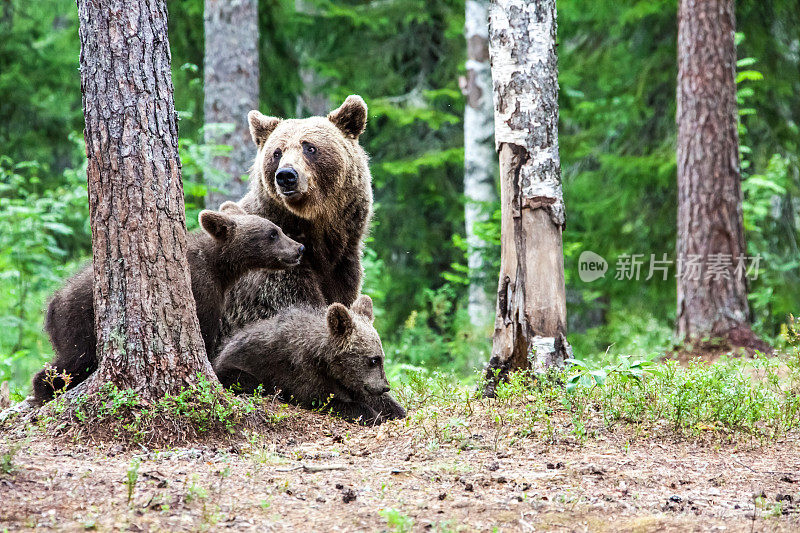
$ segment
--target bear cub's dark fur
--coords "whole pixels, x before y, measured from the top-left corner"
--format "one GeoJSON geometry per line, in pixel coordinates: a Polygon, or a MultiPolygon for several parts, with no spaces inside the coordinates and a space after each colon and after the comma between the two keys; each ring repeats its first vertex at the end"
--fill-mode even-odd
{"type": "Polygon", "coordinates": [[[373,316],[372,300],[362,294],[349,309],[338,303],[318,308],[301,306],[284,309],[272,318],[255,322],[238,331],[224,343],[213,367],[223,385],[251,392],[262,384],[266,393],[280,392],[282,398],[308,408],[325,408],[348,420],[368,424],[380,423],[386,420],[406,417],[406,411],[388,393],[390,388],[384,372],[384,354],[379,336],[372,324],[373,316]]]}
{"type": "MultiPolygon", "coordinates": [[[[202,211],[198,219],[203,230],[189,233],[187,259],[190,269],[192,289],[202,336],[208,355],[213,350],[219,333],[226,290],[245,273],[254,269],[280,270],[297,265],[302,257],[303,246],[286,236],[278,226],[264,218],[248,214],[234,203],[226,201],[219,211],[202,211]]],[[[68,388],[72,388],[90,376],[97,367],[93,298],[93,271],[90,264],[67,282],[52,298],[46,314],[45,327],[55,351],[55,357],[51,364],[57,374],[68,373],[71,378],[68,388]]],[[[33,377],[34,398],[41,403],[51,399],[56,391],[64,388],[65,383],[60,377],[50,380],[45,368],[33,377]]]]}

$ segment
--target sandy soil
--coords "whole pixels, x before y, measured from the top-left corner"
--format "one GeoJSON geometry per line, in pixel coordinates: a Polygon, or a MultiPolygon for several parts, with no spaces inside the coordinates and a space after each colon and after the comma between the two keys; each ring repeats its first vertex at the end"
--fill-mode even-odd
{"type": "Polygon", "coordinates": [[[747,442],[735,444],[638,435],[624,427],[604,432],[582,444],[566,441],[548,445],[535,437],[504,441],[495,451],[492,437],[476,424],[466,442],[440,445],[421,437],[415,425],[396,421],[377,428],[362,428],[322,415],[289,408],[290,415],[268,432],[232,445],[187,447],[160,451],[142,449],[124,450],[120,445],[60,442],[38,435],[0,437],[0,454],[21,438],[24,445],[14,458],[15,472],[0,476],[0,528],[10,531],[41,530],[216,531],[493,531],[724,531],[800,531],[800,449],[796,437],[763,444],[747,442]],[[141,461],[130,503],[128,499],[128,472],[137,459],[141,461]]]}

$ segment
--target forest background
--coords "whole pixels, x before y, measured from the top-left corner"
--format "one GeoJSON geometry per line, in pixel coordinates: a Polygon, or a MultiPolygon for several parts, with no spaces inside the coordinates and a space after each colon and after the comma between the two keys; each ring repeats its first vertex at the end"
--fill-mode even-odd
{"type": "MultiPolygon", "coordinates": [[[[499,202],[483,206],[491,219],[477,230],[488,244],[482,251],[487,267],[478,273],[468,273],[464,232],[463,96],[458,81],[465,74],[464,3],[458,0],[314,1],[300,14],[294,0],[259,0],[261,112],[284,117],[295,116],[303,68],[316,72],[334,108],[348,94],[362,94],[370,108],[369,125],[361,142],[370,154],[376,213],[365,253],[365,291],[375,299],[378,325],[393,375],[412,369],[450,372],[464,378],[488,360],[490,329],[471,326],[466,307],[468,278],[477,276],[493,300],[499,259],[499,202]]],[[[579,359],[628,354],[658,358],[672,346],[675,314],[674,264],[666,281],[659,274],[646,281],[650,255],[674,261],[677,211],[675,102],[677,1],[568,0],[559,2],[560,140],[567,219],[564,243],[570,340],[579,359]],[[578,277],[578,257],[591,250],[609,261],[609,273],[587,283],[578,277]],[[645,259],[640,279],[614,279],[618,259],[641,253],[645,259]]],[[[52,356],[51,346],[42,330],[43,309],[52,291],[90,257],[91,247],[86,196],[76,8],[73,0],[0,0],[0,381],[11,380],[12,388],[24,394],[31,374],[52,356]]],[[[774,344],[800,299],[798,238],[800,223],[800,5],[794,0],[739,0],[737,6],[739,102],[745,225],[749,256],[761,256],[758,278],[750,282],[750,302],[755,332],[774,344]]],[[[211,158],[227,149],[203,142],[203,0],[168,1],[176,105],[180,118],[181,152],[189,228],[193,229],[205,198],[211,158]]]]}

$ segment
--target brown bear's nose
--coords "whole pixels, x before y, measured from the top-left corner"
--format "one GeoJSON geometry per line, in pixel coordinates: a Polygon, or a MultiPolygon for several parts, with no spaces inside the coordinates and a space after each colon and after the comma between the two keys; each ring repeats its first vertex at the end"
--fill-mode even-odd
{"type": "Polygon", "coordinates": [[[283,192],[290,192],[294,191],[298,181],[298,174],[296,170],[290,167],[284,167],[277,170],[275,176],[276,185],[281,188],[283,192]]]}

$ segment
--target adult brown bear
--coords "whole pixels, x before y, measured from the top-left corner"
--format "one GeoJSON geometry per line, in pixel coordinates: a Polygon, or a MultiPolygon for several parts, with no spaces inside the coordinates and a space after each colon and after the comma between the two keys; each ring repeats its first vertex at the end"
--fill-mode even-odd
{"type": "Polygon", "coordinates": [[[325,306],[337,302],[349,307],[360,293],[362,274],[362,244],[372,212],[372,193],[368,157],[357,141],[366,126],[367,106],[361,97],[353,95],[327,116],[285,120],[251,111],[248,116],[251,135],[257,147],[257,154],[251,174],[250,192],[237,203],[249,213],[266,217],[280,226],[288,236],[304,245],[305,251],[301,264],[291,272],[279,273],[256,272],[243,277],[228,293],[222,338],[256,320],[273,317],[280,310],[297,305],[325,306]]]}
{"type": "MultiPolygon", "coordinates": [[[[301,264],[290,272],[278,273],[257,272],[245,276],[229,291],[221,338],[229,337],[257,320],[270,318],[289,308],[323,308],[337,302],[349,308],[359,295],[362,281],[362,246],[372,212],[372,189],[367,155],[357,141],[367,125],[367,106],[361,97],[351,94],[341,106],[326,117],[286,120],[265,116],[257,111],[251,111],[248,116],[251,135],[257,147],[257,154],[251,174],[250,191],[238,204],[248,212],[268,218],[280,226],[289,237],[305,245],[305,252],[301,264]]],[[[365,402],[381,419],[405,417],[405,410],[387,393],[367,398],[365,402]]],[[[259,375],[259,368],[239,369],[251,375],[259,375]]],[[[303,325],[298,324],[296,330],[298,338],[304,334],[303,325]]],[[[225,350],[227,340],[222,340],[216,354],[225,350]]]]}

